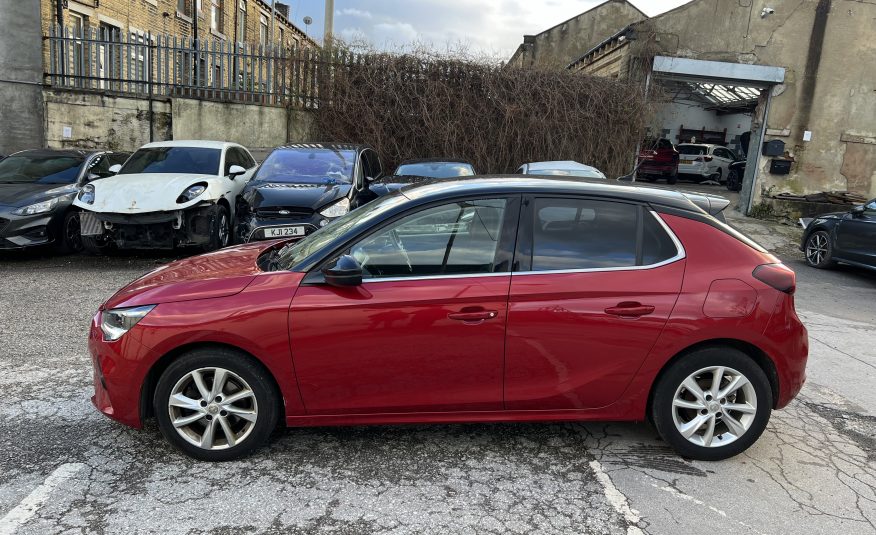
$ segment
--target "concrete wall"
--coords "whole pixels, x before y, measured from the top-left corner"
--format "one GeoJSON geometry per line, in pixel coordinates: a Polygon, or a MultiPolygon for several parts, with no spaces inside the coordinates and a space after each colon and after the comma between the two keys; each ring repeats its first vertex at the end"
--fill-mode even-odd
{"type": "MultiPolygon", "coordinates": [[[[153,141],[193,139],[232,141],[253,149],[269,149],[290,142],[313,141],[314,123],[312,112],[278,107],[226,103],[176,98],[153,101],[153,141]]],[[[103,148],[132,151],[150,141],[149,104],[147,100],[91,92],[47,89],[40,98],[45,100],[46,131],[44,139],[27,147],[44,146],[55,148],[103,148]]]]}
{"type": "MultiPolygon", "coordinates": [[[[131,151],[150,141],[148,100],[111,96],[95,93],[58,90],[45,90],[46,128],[46,145],[52,148],[105,148],[116,150],[131,151]]],[[[171,139],[171,106],[169,101],[153,101],[154,121],[153,140],[158,141],[171,139]]]]}
{"type": "Polygon", "coordinates": [[[198,139],[232,141],[251,147],[271,147],[284,144],[287,140],[287,113],[286,108],[243,104],[235,104],[176,98],[173,102],[173,139],[198,139]]]}
{"type": "Polygon", "coordinates": [[[41,86],[43,75],[40,21],[40,4],[34,0],[0,0],[0,154],[7,154],[22,149],[42,146],[44,139],[44,118],[41,86]]]}
{"type": "Polygon", "coordinates": [[[741,2],[721,0],[695,0],[689,4],[640,24],[639,51],[700,59],[780,66],[787,69],[785,85],[776,88],[767,124],[767,139],[783,139],[790,156],[796,159],[790,176],[775,176],[768,173],[769,160],[763,158],[757,194],[764,188],[774,191],[811,192],[830,190],[849,190],[876,197],[876,67],[876,39],[874,33],[876,3],[853,0],[750,0],[751,7],[743,7],[741,2]],[[776,9],[774,14],[760,17],[764,7],[776,9]],[[813,132],[809,142],[802,139],[806,130],[813,132]],[[652,39],[645,39],[646,29],[654,33],[652,39]]]}
{"type": "Polygon", "coordinates": [[[634,22],[644,20],[646,16],[626,0],[609,0],[592,9],[534,36],[526,37],[524,42],[509,62],[509,66],[518,67],[564,67],[614,33],[634,22]]]}

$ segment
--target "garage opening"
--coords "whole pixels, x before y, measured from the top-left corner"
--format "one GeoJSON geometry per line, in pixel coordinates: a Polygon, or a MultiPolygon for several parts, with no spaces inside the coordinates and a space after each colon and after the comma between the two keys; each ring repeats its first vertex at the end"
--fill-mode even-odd
{"type": "Polygon", "coordinates": [[[666,99],[649,129],[640,156],[639,179],[652,180],[664,178],[673,183],[677,180],[718,184],[740,193],[740,208],[744,213],[750,209],[751,197],[757,180],[764,130],[773,87],[784,82],[784,68],[657,56],[654,60],[649,84],[653,84],[666,99]],[[667,163],[670,158],[677,158],[677,166],[667,163]],[[675,155],[669,148],[670,142],[675,150],[675,155]]]}

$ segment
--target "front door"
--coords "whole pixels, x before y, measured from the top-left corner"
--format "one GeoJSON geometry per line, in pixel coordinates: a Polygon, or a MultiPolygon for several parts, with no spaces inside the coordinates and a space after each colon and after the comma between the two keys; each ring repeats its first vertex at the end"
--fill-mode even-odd
{"type": "Polygon", "coordinates": [[[862,213],[858,214],[849,214],[840,222],[837,228],[837,256],[842,258],[872,266],[876,266],[876,199],[866,204],[862,213]]]}
{"type": "Polygon", "coordinates": [[[363,267],[363,285],[350,288],[339,288],[320,283],[317,273],[310,273],[293,300],[290,317],[292,353],[302,395],[308,414],[342,414],[502,410],[503,357],[510,265],[519,201],[516,197],[459,201],[417,210],[378,229],[338,254],[351,254],[363,267]]]}
{"type": "Polygon", "coordinates": [[[510,291],[506,354],[505,405],[508,410],[586,409],[607,406],[620,398],[660,334],[674,306],[681,287],[684,269],[683,250],[658,217],[646,208],[634,204],[577,198],[538,198],[530,200],[521,217],[532,224],[522,224],[519,247],[510,291]]]}

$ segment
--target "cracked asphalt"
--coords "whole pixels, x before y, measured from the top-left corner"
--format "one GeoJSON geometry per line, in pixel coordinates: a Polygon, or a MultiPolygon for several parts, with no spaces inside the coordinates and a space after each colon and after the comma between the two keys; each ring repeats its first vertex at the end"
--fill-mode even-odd
{"type": "Polygon", "coordinates": [[[850,268],[819,272],[804,266],[790,241],[800,232],[791,227],[734,219],[734,224],[775,250],[798,274],[797,307],[812,336],[808,381],[798,399],[783,411],[774,412],[764,437],[744,455],[718,463],[690,462],[675,455],[647,424],[507,424],[294,429],[279,431],[269,447],[240,462],[212,465],[193,461],[165,444],[154,424],[141,431],[130,430],[98,414],[90,404],[91,372],[86,346],[86,327],[96,307],[120,286],[168,259],[155,256],[53,257],[36,254],[0,256],[0,435],[0,533],[405,533],[782,534],[876,534],[876,274],[850,268]]]}

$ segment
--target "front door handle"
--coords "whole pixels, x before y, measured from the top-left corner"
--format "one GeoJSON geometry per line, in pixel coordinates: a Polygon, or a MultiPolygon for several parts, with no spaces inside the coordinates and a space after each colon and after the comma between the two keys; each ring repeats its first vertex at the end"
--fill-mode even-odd
{"type": "Polygon", "coordinates": [[[654,313],[655,307],[650,305],[643,305],[637,302],[623,302],[613,307],[606,308],[605,313],[621,317],[632,318],[636,318],[654,313]]]}
{"type": "Polygon", "coordinates": [[[496,318],[498,315],[498,311],[486,310],[482,310],[478,311],[465,311],[448,314],[448,318],[452,320],[467,322],[481,322],[490,319],[496,318]]]}

